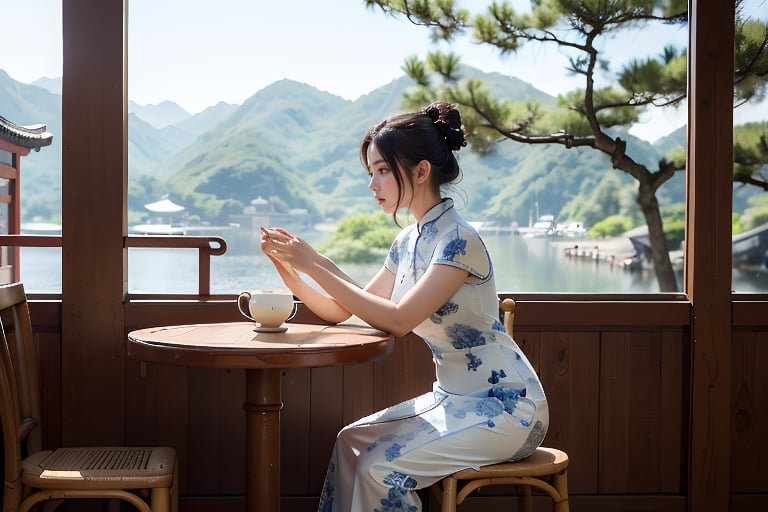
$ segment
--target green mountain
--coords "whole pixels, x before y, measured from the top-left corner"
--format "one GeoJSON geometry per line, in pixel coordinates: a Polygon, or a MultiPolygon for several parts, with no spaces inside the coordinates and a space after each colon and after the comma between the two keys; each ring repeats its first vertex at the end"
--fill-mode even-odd
{"type": "MultiPolygon", "coordinates": [[[[361,165],[358,151],[360,138],[372,124],[399,110],[402,94],[413,82],[404,77],[352,102],[320,91],[310,86],[286,80],[276,82],[253,96],[239,109],[170,160],[167,167],[180,170],[169,179],[169,188],[178,199],[204,218],[213,216],[217,207],[225,214],[244,206],[257,197],[280,197],[292,208],[307,208],[317,215],[316,221],[335,219],[351,214],[377,211],[367,189],[367,176],[361,165]]],[[[594,203],[589,196],[607,180],[621,190],[633,186],[633,180],[610,169],[610,160],[594,151],[525,145],[504,140],[493,155],[480,157],[466,148],[458,154],[465,173],[456,193],[466,216],[506,226],[512,223],[526,224],[534,212],[559,214],[575,203],[580,206],[571,207],[572,215],[584,215],[585,206],[594,203]]],[[[516,79],[489,73],[487,80],[488,87],[513,97],[534,97],[543,103],[554,102],[553,98],[516,79]]],[[[638,160],[654,163],[660,157],[650,144],[625,134],[632,148],[637,147],[638,160]]],[[[683,201],[683,188],[670,194],[669,201],[683,201]]],[[[627,198],[627,209],[635,203],[627,198]]]]}
{"type": "MultiPolygon", "coordinates": [[[[237,214],[257,197],[271,199],[279,210],[306,209],[316,222],[334,221],[346,215],[379,210],[367,189],[368,177],[359,160],[359,142],[368,127],[400,109],[402,93],[414,84],[403,76],[352,102],[301,83],[283,79],[255,93],[240,106],[221,103],[183,121],[158,129],[132,113],[129,120],[129,214],[134,221],[146,213],[142,207],[166,194],[193,214],[212,224],[228,224],[230,214],[237,214]]],[[[526,225],[539,214],[554,214],[561,220],[580,220],[589,225],[607,215],[617,213],[637,216],[635,181],[611,167],[609,158],[593,150],[522,144],[504,140],[492,155],[481,157],[466,148],[459,153],[464,178],[452,193],[467,218],[501,226],[526,225]]],[[[23,161],[24,171],[36,176],[23,181],[23,219],[28,222],[34,214],[48,220],[60,212],[61,97],[42,88],[20,84],[0,70],[0,113],[20,124],[46,123],[54,136],[54,145],[23,161]]],[[[482,79],[490,90],[505,97],[534,99],[546,105],[556,100],[518,79],[495,73],[485,74],[467,67],[464,74],[482,79]]],[[[652,145],[621,130],[615,133],[627,141],[627,152],[652,169],[666,150],[685,143],[684,128],[652,145]]],[[[661,206],[684,202],[684,178],[682,174],[663,186],[658,195],[661,206]]]]}

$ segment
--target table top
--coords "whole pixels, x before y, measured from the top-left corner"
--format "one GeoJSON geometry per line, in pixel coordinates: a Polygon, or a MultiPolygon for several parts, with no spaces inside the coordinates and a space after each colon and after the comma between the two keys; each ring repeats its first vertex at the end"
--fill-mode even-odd
{"type": "Polygon", "coordinates": [[[227,368],[292,368],[330,366],[375,360],[392,352],[394,340],[393,336],[365,325],[349,324],[328,325],[287,323],[287,331],[280,333],[254,331],[255,324],[251,322],[232,322],[226,323],[182,325],[147,328],[130,332],[128,336],[128,355],[138,360],[181,365],[227,368]]]}

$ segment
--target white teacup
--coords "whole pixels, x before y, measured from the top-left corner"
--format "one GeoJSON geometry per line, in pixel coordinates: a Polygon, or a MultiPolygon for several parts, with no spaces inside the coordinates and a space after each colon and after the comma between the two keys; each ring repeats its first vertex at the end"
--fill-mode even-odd
{"type": "Polygon", "coordinates": [[[288,290],[254,290],[242,292],[238,298],[238,308],[245,317],[259,324],[260,328],[271,329],[276,329],[281,327],[283,323],[293,318],[297,310],[292,293],[288,290]]]}

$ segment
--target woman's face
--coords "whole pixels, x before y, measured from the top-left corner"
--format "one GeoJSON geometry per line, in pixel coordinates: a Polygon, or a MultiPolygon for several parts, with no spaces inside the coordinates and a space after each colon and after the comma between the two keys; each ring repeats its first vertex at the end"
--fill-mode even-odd
{"type": "Polygon", "coordinates": [[[400,198],[400,190],[395,175],[395,170],[391,169],[381,155],[375,144],[370,144],[367,150],[368,173],[370,177],[368,188],[373,192],[376,200],[384,212],[389,214],[393,213],[403,206],[407,206],[411,200],[412,194],[408,179],[404,182],[403,198],[400,198]]]}

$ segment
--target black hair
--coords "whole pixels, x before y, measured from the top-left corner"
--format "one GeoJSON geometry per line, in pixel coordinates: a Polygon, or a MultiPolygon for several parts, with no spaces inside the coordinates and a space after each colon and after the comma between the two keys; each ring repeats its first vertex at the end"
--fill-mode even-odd
{"type": "MultiPolygon", "coordinates": [[[[361,142],[360,155],[363,165],[368,169],[367,154],[369,146],[375,145],[382,157],[394,174],[398,187],[400,201],[403,196],[403,187],[404,179],[412,180],[410,173],[405,173],[401,170],[411,168],[424,159],[431,164],[433,183],[437,186],[456,183],[461,179],[462,173],[454,152],[467,145],[461,122],[460,113],[453,105],[443,101],[435,101],[422,111],[397,114],[388,118],[374,126],[366,133],[361,142]]],[[[392,216],[397,224],[396,210],[392,216]]]]}

